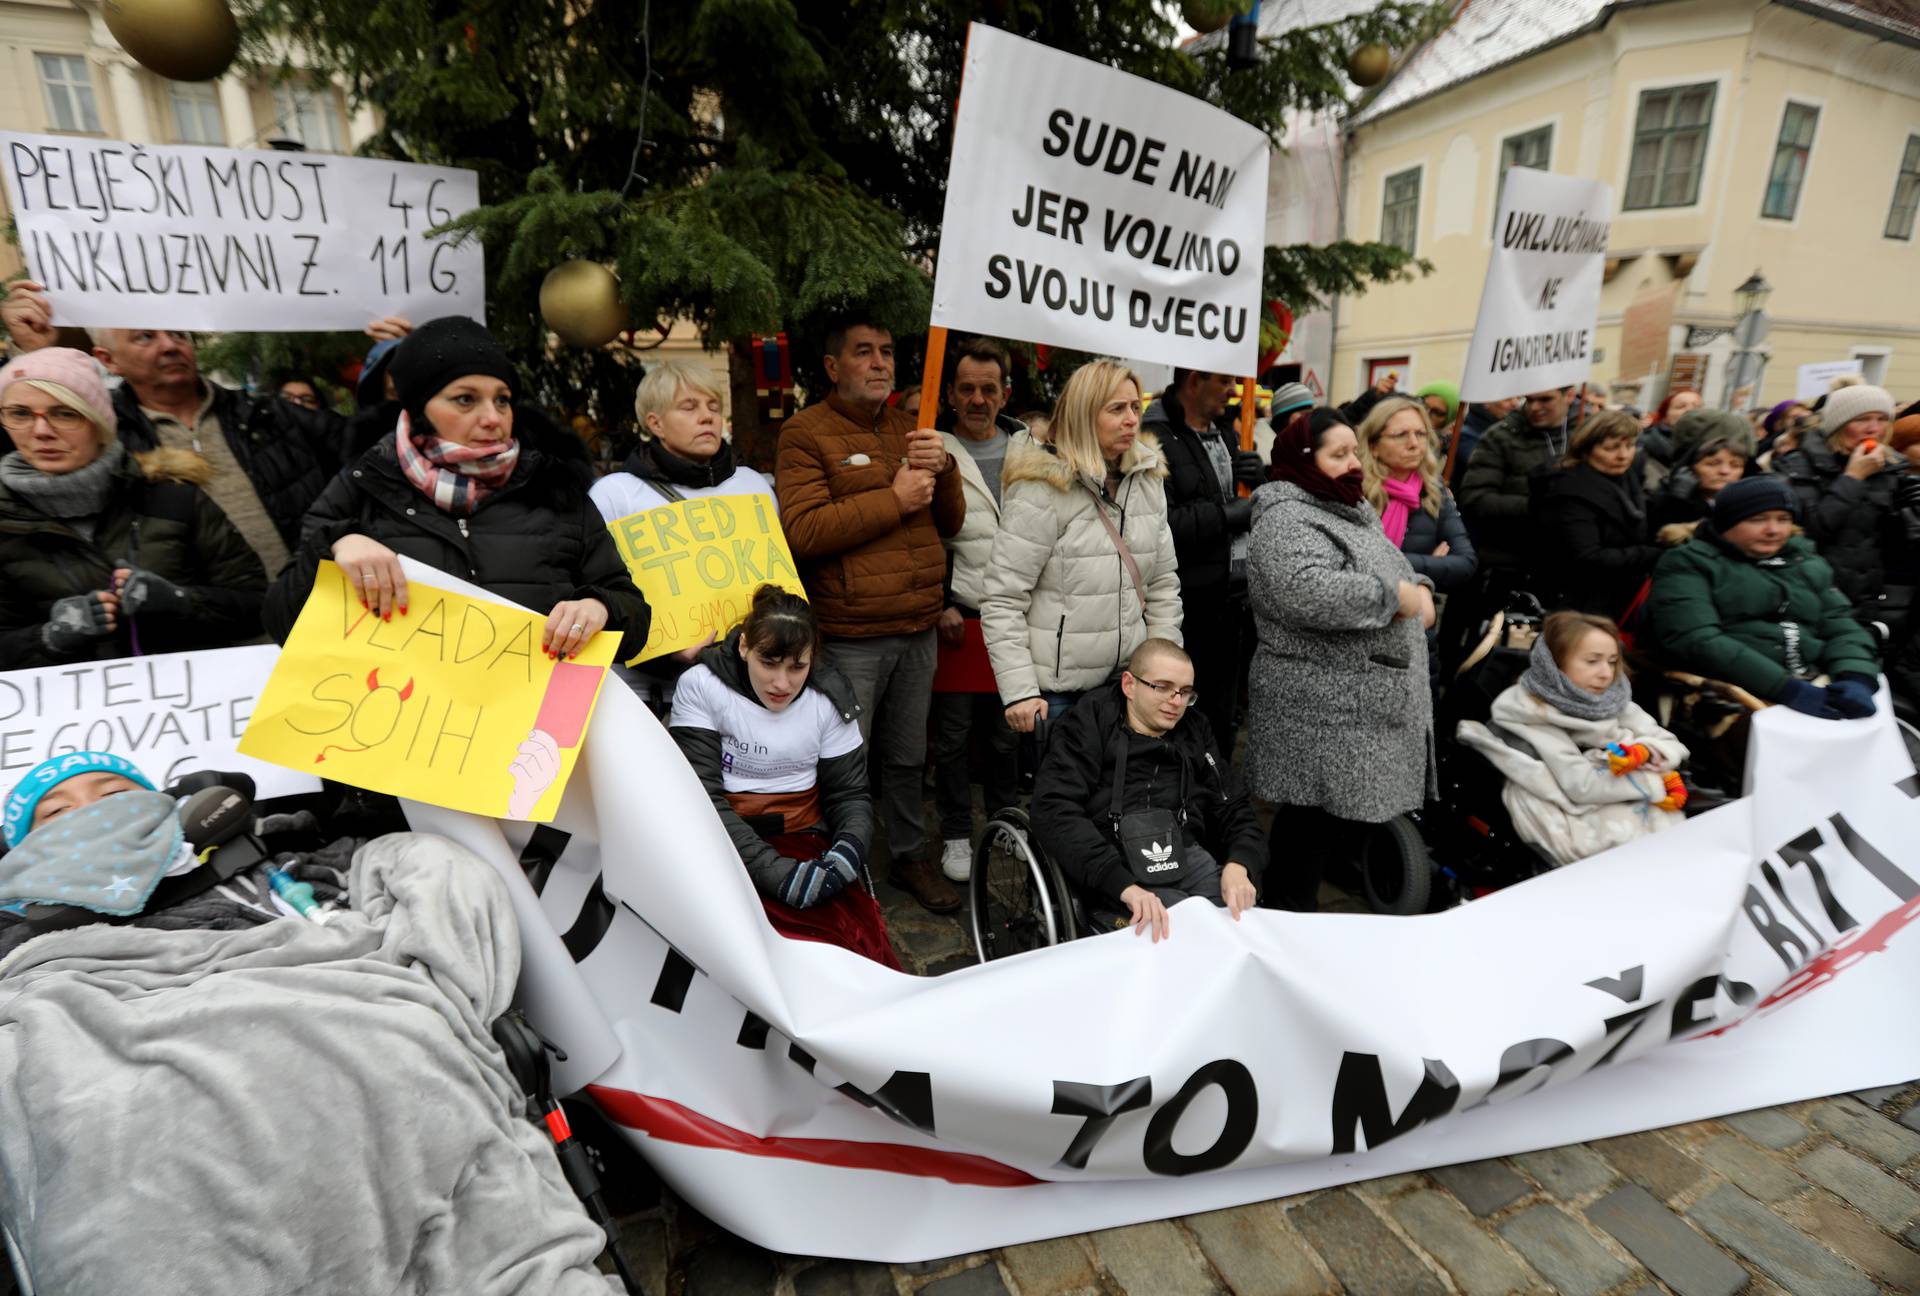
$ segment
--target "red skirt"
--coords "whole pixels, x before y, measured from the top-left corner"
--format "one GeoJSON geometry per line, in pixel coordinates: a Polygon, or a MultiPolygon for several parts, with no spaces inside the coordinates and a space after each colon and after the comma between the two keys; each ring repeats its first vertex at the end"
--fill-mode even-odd
{"type": "MultiPolygon", "coordinates": [[[[851,884],[826,901],[804,909],[795,908],[761,892],[760,898],[773,929],[787,938],[829,943],[854,952],[894,970],[902,970],[889,938],[883,912],[874,897],[860,883],[851,884]]],[[[780,833],[764,838],[786,857],[802,861],[817,859],[831,845],[824,835],[816,832],[780,833]]]]}

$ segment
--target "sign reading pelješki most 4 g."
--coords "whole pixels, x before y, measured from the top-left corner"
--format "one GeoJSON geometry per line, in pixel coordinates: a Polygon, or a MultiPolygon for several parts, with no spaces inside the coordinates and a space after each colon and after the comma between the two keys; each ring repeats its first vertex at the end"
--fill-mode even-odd
{"type": "Polygon", "coordinates": [[[483,256],[477,239],[459,243],[427,232],[478,206],[477,176],[473,171],[316,153],[132,144],[124,141],[0,132],[0,169],[29,273],[46,287],[56,324],[89,327],[296,331],[358,329],[374,318],[398,314],[418,321],[455,314],[484,320],[483,256]]]}
{"type": "Polygon", "coordinates": [[[932,314],[934,325],[1209,371],[1249,375],[1257,361],[1269,143],[1258,129],[1195,98],[1073,55],[976,24],[970,36],[951,159],[932,314]]]}
{"type": "Polygon", "coordinates": [[[1476,327],[1459,391],[1467,401],[1495,400],[1586,381],[1593,364],[1594,339],[1612,210],[1611,190],[1603,183],[1514,166],[1506,174],[1494,243],[1476,327]]]}

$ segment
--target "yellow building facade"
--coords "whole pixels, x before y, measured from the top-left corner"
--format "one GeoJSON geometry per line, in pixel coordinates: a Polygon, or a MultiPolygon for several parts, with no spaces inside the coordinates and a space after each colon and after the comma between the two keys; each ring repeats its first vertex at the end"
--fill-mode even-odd
{"type": "Polygon", "coordinates": [[[1900,6],[1722,0],[1537,5],[1480,0],[1351,115],[1345,167],[1345,235],[1403,243],[1436,267],[1430,276],[1340,300],[1335,321],[1332,394],[1343,399],[1388,367],[1413,383],[1460,378],[1489,259],[1501,177],[1511,164],[1607,181],[1615,201],[1593,376],[1621,400],[1650,405],[1671,387],[1695,387],[1716,405],[1724,400],[1737,287],[1757,270],[1773,286],[1764,375],[1751,402],[1764,405],[1793,395],[1799,365],[1857,359],[1867,378],[1913,397],[1920,384],[1920,28],[1885,13],[1900,6]]]}

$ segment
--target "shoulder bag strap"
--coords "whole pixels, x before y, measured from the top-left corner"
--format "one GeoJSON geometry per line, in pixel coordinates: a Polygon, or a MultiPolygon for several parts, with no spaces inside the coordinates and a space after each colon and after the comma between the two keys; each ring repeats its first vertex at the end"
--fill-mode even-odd
{"type": "Polygon", "coordinates": [[[1135,559],[1119,531],[1105,512],[1103,499],[1096,494],[1095,499],[1096,515],[1107,531],[1130,577],[1140,603],[1143,619],[1147,613],[1147,601],[1144,590],[1144,583],[1135,559]]]}

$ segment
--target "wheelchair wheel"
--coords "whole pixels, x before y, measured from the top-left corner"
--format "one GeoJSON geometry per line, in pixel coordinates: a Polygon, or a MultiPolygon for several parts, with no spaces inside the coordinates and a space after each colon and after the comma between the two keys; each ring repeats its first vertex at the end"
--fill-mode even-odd
{"type": "Polygon", "coordinates": [[[1431,892],[1433,865],[1423,837],[1408,817],[1403,815],[1373,827],[1364,837],[1359,861],[1363,893],[1369,907],[1374,913],[1404,915],[1425,913],[1431,892]]]}
{"type": "Polygon", "coordinates": [[[1064,884],[1055,866],[1042,858],[1032,843],[1030,823],[1024,811],[1010,807],[991,818],[975,850],[969,886],[970,929],[978,958],[984,963],[1056,944],[1073,937],[1073,921],[1064,884]]]}

